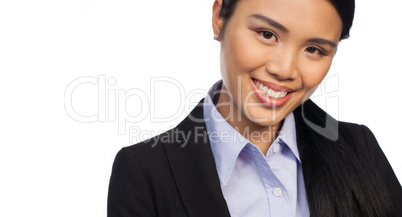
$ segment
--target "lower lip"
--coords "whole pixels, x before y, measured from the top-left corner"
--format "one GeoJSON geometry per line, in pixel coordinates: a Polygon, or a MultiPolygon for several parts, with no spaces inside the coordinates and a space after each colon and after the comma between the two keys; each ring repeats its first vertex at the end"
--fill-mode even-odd
{"type": "Polygon", "coordinates": [[[288,93],[285,97],[277,99],[275,99],[268,97],[257,87],[252,79],[251,78],[251,83],[256,96],[261,102],[267,106],[272,108],[276,108],[281,106],[287,102],[290,99],[294,92],[288,93]]]}

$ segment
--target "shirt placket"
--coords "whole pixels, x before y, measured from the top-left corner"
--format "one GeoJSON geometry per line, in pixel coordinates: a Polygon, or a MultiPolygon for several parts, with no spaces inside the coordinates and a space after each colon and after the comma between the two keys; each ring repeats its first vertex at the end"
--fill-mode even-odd
{"type": "MultiPolygon", "coordinates": [[[[258,172],[265,190],[268,200],[268,204],[270,216],[281,217],[289,217],[294,215],[290,212],[291,208],[290,202],[290,198],[284,186],[281,182],[272,171],[266,159],[259,149],[253,145],[246,151],[250,154],[254,156],[252,158],[255,162],[256,168],[258,172]]],[[[278,143],[273,145],[272,149],[277,152],[279,149],[278,143]]],[[[275,157],[271,155],[270,157],[275,157]]]]}

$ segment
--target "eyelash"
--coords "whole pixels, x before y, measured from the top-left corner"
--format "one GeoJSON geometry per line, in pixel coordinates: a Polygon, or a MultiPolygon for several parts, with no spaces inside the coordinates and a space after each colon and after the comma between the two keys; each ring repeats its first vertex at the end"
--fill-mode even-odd
{"type": "Polygon", "coordinates": [[[314,52],[312,53],[311,54],[315,53],[315,51],[318,51],[320,56],[327,56],[328,54],[328,53],[321,49],[313,46],[310,46],[306,48],[306,50],[310,48],[315,49],[314,52]]]}
{"type": "MultiPolygon", "coordinates": [[[[278,38],[272,31],[266,30],[257,30],[255,31],[265,39],[270,40],[272,39],[268,38],[267,38],[263,35],[267,33],[276,38],[276,42],[278,38]]],[[[313,51],[315,52],[311,53],[312,54],[316,52],[315,51],[318,51],[319,55],[322,56],[327,56],[328,54],[325,50],[312,46],[310,46],[306,48],[306,50],[311,48],[315,50],[313,51]]]]}
{"type": "Polygon", "coordinates": [[[265,30],[257,30],[256,32],[262,36],[262,37],[268,40],[271,40],[269,39],[265,37],[264,37],[264,33],[268,33],[271,34],[271,38],[273,35],[276,39],[276,41],[278,37],[271,31],[265,30]]]}

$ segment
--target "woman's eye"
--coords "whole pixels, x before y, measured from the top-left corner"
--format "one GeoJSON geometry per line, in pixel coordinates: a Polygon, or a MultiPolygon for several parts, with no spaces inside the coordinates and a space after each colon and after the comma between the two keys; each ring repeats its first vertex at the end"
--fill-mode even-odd
{"type": "Polygon", "coordinates": [[[258,33],[263,37],[266,39],[271,40],[276,40],[276,37],[272,32],[268,31],[259,31],[258,33]]]}
{"type": "Polygon", "coordinates": [[[324,52],[319,49],[315,47],[309,46],[311,47],[307,47],[306,50],[308,53],[321,55],[324,56],[326,55],[324,52]]]}

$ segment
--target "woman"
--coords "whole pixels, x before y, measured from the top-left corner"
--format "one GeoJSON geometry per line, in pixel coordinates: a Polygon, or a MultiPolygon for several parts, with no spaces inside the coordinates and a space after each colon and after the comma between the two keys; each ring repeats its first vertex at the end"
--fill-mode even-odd
{"type": "Polygon", "coordinates": [[[354,1],[346,0],[214,0],[212,19],[214,38],[221,42],[221,68],[222,80],[212,87],[207,97],[175,128],[154,138],[121,150],[116,157],[110,182],[108,204],[108,217],[123,216],[253,216],[401,216],[402,199],[401,186],[371,132],[367,127],[334,120],[308,99],[328,72],[339,41],[348,37],[354,14],[354,1]]]}

